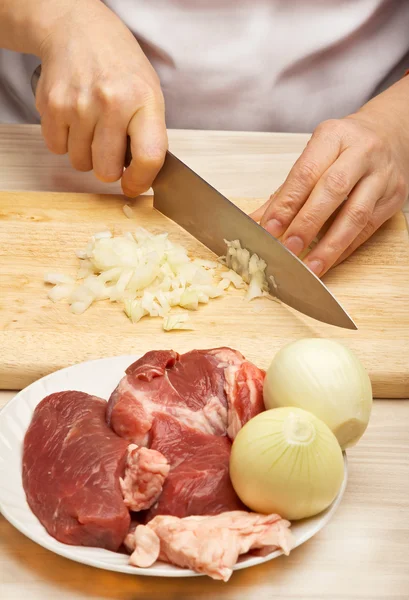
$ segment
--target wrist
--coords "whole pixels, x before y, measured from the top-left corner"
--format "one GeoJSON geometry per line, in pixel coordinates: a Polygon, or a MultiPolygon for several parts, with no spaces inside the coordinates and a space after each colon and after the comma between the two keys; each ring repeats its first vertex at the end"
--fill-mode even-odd
{"type": "Polygon", "coordinates": [[[358,119],[380,134],[381,137],[387,138],[390,144],[397,149],[400,155],[409,166],[409,75],[406,75],[385,91],[372,99],[364,105],[351,117],[358,119]]]}
{"type": "Polygon", "coordinates": [[[78,11],[84,8],[101,4],[99,0],[2,0],[0,8],[0,46],[14,51],[31,54],[42,57],[42,49],[46,42],[52,35],[56,27],[70,20],[70,15],[73,10],[78,11]]]}

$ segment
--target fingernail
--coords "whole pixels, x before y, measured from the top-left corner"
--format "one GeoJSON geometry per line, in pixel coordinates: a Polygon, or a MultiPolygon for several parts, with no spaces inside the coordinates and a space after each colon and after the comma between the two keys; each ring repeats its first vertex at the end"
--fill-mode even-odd
{"type": "Polygon", "coordinates": [[[266,222],[265,228],[272,236],[278,238],[283,232],[284,228],[282,223],[276,219],[272,219],[266,222]]]}
{"type": "Polygon", "coordinates": [[[304,248],[304,243],[302,239],[300,237],[296,236],[291,236],[285,240],[284,245],[292,252],[296,255],[300,254],[304,248]]]}
{"type": "Polygon", "coordinates": [[[310,262],[306,263],[310,270],[318,276],[322,273],[324,266],[322,261],[318,259],[315,259],[310,262]]]}

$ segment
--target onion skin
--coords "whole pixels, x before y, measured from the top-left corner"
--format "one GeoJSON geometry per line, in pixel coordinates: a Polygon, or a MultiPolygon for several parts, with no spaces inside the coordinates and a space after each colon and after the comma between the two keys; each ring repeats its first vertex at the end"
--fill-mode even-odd
{"type": "Polygon", "coordinates": [[[372,388],[369,376],[360,361],[351,350],[334,340],[305,338],[286,345],[276,354],[266,373],[263,392],[265,405],[267,409],[285,406],[295,406],[309,411],[326,423],[337,438],[342,449],[354,446],[360,440],[368,425],[372,408],[372,388]]]}
{"type": "Polygon", "coordinates": [[[344,465],[342,452],[336,438],[327,425],[310,413],[298,408],[287,407],[264,411],[246,423],[234,440],[230,460],[230,476],[234,489],[241,500],[253,511],[265,514],[275,513],[288,520],[297,520],[313,516],[326,509],[335,499],[342,485],[344,477],[344,465]]]}

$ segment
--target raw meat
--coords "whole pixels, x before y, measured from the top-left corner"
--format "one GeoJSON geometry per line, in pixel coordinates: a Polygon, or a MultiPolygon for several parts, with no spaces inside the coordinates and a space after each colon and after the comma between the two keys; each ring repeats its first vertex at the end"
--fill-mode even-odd
{"type": "Polygon", "coordinates": [[[76,545],[95,546],[115,551],[119,548],[129,530],[130,516],[122,497],[119,478],[123,475],[129,442],[118,437],[107,425],[105,420],[106,402],[100,398],[76,391],[66,391],[48,396],[37,406],[24,440],[23,461],[23,484],[30,508],[51,535],[63,543],[76,545]]]}
{"type": "Polygon", "coordinates": [[[244,423],[264,409],[262,390],[265,373],[250,363],[238,352],[229,348],[218,348],[211,350],[195,350],[179,356],[175,351],[154,351],[146,354],[127,369],[126,374],[111,396],[107,411],[107,419],[117,434],[141,445],[145,444],[164,455],[170,464],[170,472],[163,486],[163,490],[157,501],[146,514],[145,523],[160,513],[182,517],[193,515],[214,515],[225,511],[246,510],[233,489],[229,475],[229,463],[231,444],[229,436],[232,440],[244,423]]]}
{"type": "Polygon", "coordinates": [[[181,519],[173,516],[157,516],[146,525],[140,525],[127,537],[126,544],[131,553],[130,564],[141,567],[151,566],[158,559],[183,568],[191,568],[197,572],[206,574],[213,578],[228,581],[239,556],[253,549],[267,549],[271,552],[280,547],[287,556],[295,543],[289,529],[290,523],[282,519],[277,515],[264,515],[239,511],[222,513],[217,516],[193,516],[181,519]],[[152,534],[156,534],[157,540],[152,534]]]}
{"type": "Polygon", "coordinates": [[[53,394],[43,399],[35,409],[31,423],[25,435],[23,451],[23,484],[30,508],[51,535],[65,544],[102,547],[111,550],[118,550],[129,530],[130,516],[121,491],[121,477],[127,502],[130,496],[146,509],[157,499],[169,468],[166,459],[154,450],[131,448],[128,454],[129,442],[117,436],[106,424],[106,401],[75,390],[53,394]]]}
{"type": "Polygon", "coordinates": [[[207,434],[224,435],[228,433],[232,440],[242,425],[264,409],[262,390],[265,373],[250,363],[237,351],[227,348],[219,348],[210,350],[195,350],[179,356],[175,351],[153,351],[146,354],[127,369],[126,374],[110,397],[107,413],[107,420],[117,434],[139,445],[149,446],[150,431],[157,415],[162,414],[172,416],[188,427],[207,434]]]}
{"type": "Polygon", "coordinates": [[[169,472],[170,467],[167,460],[160,452],[131,444],[129,445],[124,477],[120,479],[120,483],[125,505],[131,510],[136,512],[148,509],[157,501],[162,491],[163,484],[169,472]]]}
{"type": "Polygon", "coordinates": [[[167,514],[183,517],[191,515],[213,515],[228,511],[245,509],[236,494],[231,483],[229,473],[229,462],[231,447],[231,441],[225,436],[219,436],[208,434],[186,427],[171,417],[162,414],[157,416],[153,425],[151,433],[151,448],[157,450],[166,457],[171,466],[170,472],[163,486],[163,490],[158,500],[147,513],[146,522],[159,514],[167,514]]]}

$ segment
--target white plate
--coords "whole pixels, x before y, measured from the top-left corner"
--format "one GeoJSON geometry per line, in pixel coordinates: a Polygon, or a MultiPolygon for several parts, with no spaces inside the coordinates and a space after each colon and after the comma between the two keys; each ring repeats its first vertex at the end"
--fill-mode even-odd
{"type": "MultiPolygon", "coordinates": [[[[51,551],[75,561],[103,569],[138,575],[169,577],[189,577],[199,575],[193,571],[158,562],[150,568],[136,568],[128,565],[128,556],[102,549],[64,545],[49,535],[31,511],[27,503],[22,483],[21,472],[22,446],[25,433],[30,423],[33,412],[38,403],[47,395],[60,391],[74,389],[108,399],[127,367],[139,357],[133,356],[120,356],[81,363],[53,373],[35,382],[19,393],[8,403],[0,413],[0,509],[4,517],[15,527],[30,539],[51,551]]],[[[338,496],[330,507],[319,515],[292,525],[296,547],[307,541],[325,526],[332,517],[340,503],[346,487],[347,479],[347,459],[344,453],[344,481],[338,496]]],[[[264,557],[242,557],[233,570],[242,569],[263,563],[281,555],[282,551],[276,551],[264,557]]]]}

